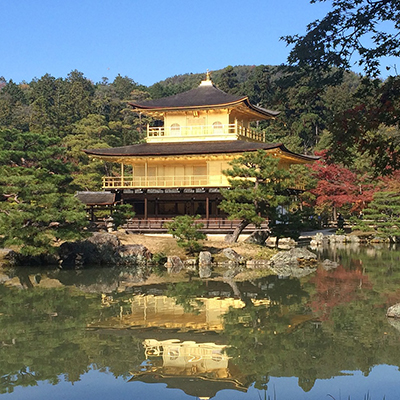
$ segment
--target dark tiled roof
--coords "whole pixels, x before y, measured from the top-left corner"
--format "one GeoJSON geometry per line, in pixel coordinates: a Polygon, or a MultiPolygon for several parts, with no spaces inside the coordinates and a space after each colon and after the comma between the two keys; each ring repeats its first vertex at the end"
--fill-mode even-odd
{"type": "Polygon", "coordinates": [[[82,192],[77,192],[75,196],[83,203],[87,205],[111,205],[115,203],[115,193],[107,192],[98,192],[80,191],[82,192]]]}
{"type": "Polygon", "coordinates": [[[297,156],[310,161],[318,159],[318,157],[302,155],[297,154],[290,151],[281,143],[272,143],[249,142],[238,140],[232,141],[207,141],[191,142],[169,143],[149,143],[137,144],[129,146],[103,149],[93,149],[83,150],[86,154],[94,156],[154,156],[198,155],[201,154],[213,154],[236,153],[249,152],[259,150],[280,149],[285,153],[297,156]]]}
{"type": "Polygon", "coordinates": [[[250,103],[247,96],[237,96],[226,93],[211,84],[209,85],[201,85],[194,89],[168,97],[137,103],[132,102],[128,104],[138,111],[155,110],[189,109],[196,108],[206,108],[212,106],[214,107],[228,105],[232,105],[236,103],[245,103],[247,107],[256,111],[269,117],[277,116],[280,112],[265,109],[261,107],[255,106],[250,103]]]}

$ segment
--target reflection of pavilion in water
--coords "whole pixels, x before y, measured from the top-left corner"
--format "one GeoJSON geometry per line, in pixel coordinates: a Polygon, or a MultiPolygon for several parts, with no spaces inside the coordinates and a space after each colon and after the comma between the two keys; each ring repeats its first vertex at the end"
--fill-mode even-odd
{"type": "MultiPolygon", "coordinates": [[[[186,306],[178,305],[172,297],[148,295],[143,296],[139,295],[133,297],[130,301],[131,304],[129,313],[122,313],[117,317],[111,318],[101,323],[101,328],[111,327],[112,328],[157,328],[172,329],[182,331],[222,331],[223,327],[222,316],[231,308],[242,308],[246,305],[242,300],[231,298],[199,298],[187,301],[186,306]],[[192,311],[188,313],[188,309],[192,311]]],[[[268,304],[269,300],[256,300],[252,299],[253,304],[268,304]]],[[[97,323],[95,327],[100,327],[97,323]]]]}
{"type": "MultiPolygon", "coordinates": [[[[91,325],[92,328],[98,328],[135,329],[147,338],[143,341],[144,351],[144,360],[138,371],[131,371],[132,375],[131,381],[140,381],[146,383],[166,383],[169,388],[179,388],[189,395],[201,398],[211,398],[220,390],[227,389],[246,391],[248,386],[245,376],[232,362],[225,352],[227,345],[213,343],[210,339],[220,342],[223,337],[214,334],[223,330],[223,315],[231,308],[242,308],[246,305],[242,300],[231,298],[200,298],[188,300],[190,312],[184,311],[188,308],[177,304],[174,299],[166,296],[140,295],[133,297],[130,301],[130,309],[128,313],[121,312],[119,316],[111,318],[99,324],[91,325]],[[197,341],[185,340],[189,338],[197,341]]],[[[257,304],[268,304],[269,300],[256,300],[251,301],[257,304]]]]}
{"type": "Polygon", "coordinates": [[[163,382],[172,388],[178,388],[190,395],[202,398],[211,398],[219,391],[223,389],[233,389],[246,391],[247,387],[240,382],[240,373],[231,362],[225,351],[226,346],[213,343],[199,343],[192,341],[181,342],[177,339],[160,341],[153,339],[148,339],[143,342],[145,350],[146,361],[142,365],[141,370],[134,373],[130,381],[139,381],[149,383],[163,382]]]}

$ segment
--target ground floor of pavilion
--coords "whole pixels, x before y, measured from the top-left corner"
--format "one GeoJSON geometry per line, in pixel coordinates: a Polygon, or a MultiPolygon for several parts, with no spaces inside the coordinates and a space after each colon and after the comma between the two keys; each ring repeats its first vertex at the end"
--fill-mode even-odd
{"type": "MultiPolygon", "coordinates": [[[[122,189],[111,192],[78,192],[77,197],[86,205],[90,221],[108,226],[109,220],[104,214],[111,215],[115,206],[119,204],[130,204],[135,214],[134,218],[129,219],[124,226],[126,230],[136,233],[162,233],[167,231],[165,223],[177,216],[183,215],[200,216],[198,222],[202,224],[204,233],[217,233],[222,234],[231,233],[240,222],[239,220],[230,220],[227,215],[219,208],[222,198],[219,188],[196,188],[192,189],[122,189]]],[[[257,228],[253,225],[248,225],[244,231],[251,232],[257,228]]],[[[266,228],[267,222],[261,227],[266,228]]]]}

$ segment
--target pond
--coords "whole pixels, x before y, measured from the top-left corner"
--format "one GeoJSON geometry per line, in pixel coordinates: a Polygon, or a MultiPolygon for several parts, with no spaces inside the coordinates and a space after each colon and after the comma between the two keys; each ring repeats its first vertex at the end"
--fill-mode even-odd
{"type": "Polygon", "coordinates": [[[383,247],[348,247],[318,249],[320,260],[328,258],[338,262],[339,267],[329,270],[320,268],[314,273],[300,279],[276,276],[270,276],[247,282],[190,281],[166,285],[139,285],[126,278],[126,272],[110,269],[97,269],[77,271],[14,269],[0,274],[0,395],[3,400],[56,398],[61,399],[194,399],[198,398],[229,399],[284,400],[288,399],[385,400],[398,399],[400,384],[400,322],[388,320],[385,315],[387,308],[400,301],[400,249],[383,247]]]}

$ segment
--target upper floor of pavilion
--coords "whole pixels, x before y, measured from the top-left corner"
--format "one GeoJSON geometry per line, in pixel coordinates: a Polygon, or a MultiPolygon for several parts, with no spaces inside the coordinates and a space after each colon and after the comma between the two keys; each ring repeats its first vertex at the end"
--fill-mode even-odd
{"type": "Polygon", "coordinates": [[[270,110],[251,104],[247,96],[237,96],[226,93],[219,89],[212,83],[208,72],[206,79],[196,88],[176,95],[140,103],[130,102],[133,111],[152,117],[163,122],[163,126],[147,126],[147,143],[179,142],[235,140],[241,140],[259,142],[265,142],[265,134],[251,128],[251,123],[255,121],[274,119],[280,112],[270,110]]]}

